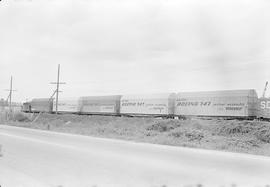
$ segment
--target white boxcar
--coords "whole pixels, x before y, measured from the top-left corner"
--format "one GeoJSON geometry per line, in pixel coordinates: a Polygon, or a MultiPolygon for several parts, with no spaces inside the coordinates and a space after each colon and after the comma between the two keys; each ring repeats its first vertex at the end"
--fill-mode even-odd
{"type": "MultiPolygon", "coordinates": [[[[79,98],[59,98],[58,103],[58,112],[63,113],[77,113],[79,108],[79,98]]],[[[53,112],[56,112],[56,100],[54,100],[53,108],[53,112]]]]}
{"type": "Polygon", "coordinates": [[[147,115],[164,116],[173,115],[174,111],[174,106],[175,94],[173,93],[165,93],[161,94],[152,94],[142,95],[144,94],[138,95],[123,95],[121,98],[120,108],[120,112],[121,114],[134,115],[134,116],[139,115],[147,115]]]}
{"type": "Polygon", "coordinates": [[[115,115],[119,114],[120,108],[120,100],[121,96],[119,95],[114,95],[110,96],[92,96],[80,97],[79,102],[79,109],[80,113],[85,114],[110,114],[115,115]]]}
{"type": "Polygon", "coordinates": [[[251,89],[252,90],[237,90],[217,91],[195,92],[184,92],[176,94],[175,109],[175,115],[180,116],[187,116],[191,115],[202,116],[212,116],[245,117],[255,117],[257,113],[257,103],[258,99],[256,91],[251,89]]]}
{"type": "Polygon", "coordinates": [[[259,98],[258,105],[258,115],[256,115],[260,118],[266,118],[270,119],[270,98],[259,98]]]}
{"type": "Polygon", "coordinates": [[[30,103],[30,108],[32,112],[52,112],[53,107],[53,103],[52,99],[48,98],[34,98],[36,99],[32,99],[32,101],[30,103]]]}

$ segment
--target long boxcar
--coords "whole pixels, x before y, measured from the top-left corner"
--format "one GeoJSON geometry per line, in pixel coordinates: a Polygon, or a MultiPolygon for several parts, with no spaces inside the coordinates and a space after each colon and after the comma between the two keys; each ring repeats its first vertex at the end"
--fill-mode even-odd
{"type": "Polygon", "coordinates": [[[270,98],[259,98],[258,105],[258,112],[257,117],[259,118],[263,118],[270,119],[270,98]]]}
{"type": "Polygon", "coordinates": [[[119,95],[114,95],[110,96],[92,96],[80,97],[79,102],[79,112],[82,114],[103,114],[118,115],[120,110],[120,100],[121,96],[119,95]]]}
{"type": "Polygon", "coordinates": [[[125,115],[138,116],[143,115],[164,116],[172,116],[174,113],[174,106],[175,94],[173,93],[165,93],[161,94],[152,94],[142,95],[144,94],[138,95],[123,95],[121,98],[120,109],[120,113],[125,115]]]}
{"type": "MultiPolygon", "coordinates": [[[[79,111],[79,98],[60,98],[58,101],[58,106],[57,111],[60,113],[78,113],[79,111]]],[[[56,101],[54,101],[53,112],[56,112],[56,101]]]]}
{"type": "Polygon", "coordinates": [[[233,117],[256,117],[257,111],[257,105],[258,99],[256,91],[252,89],[248,90],[237,90],[217,91],[195,92],[186,92],[178,93],[176,97],[175,108],[175,116],[216,116],[226,117],[224,116],[233,117]]]}
{"type": "Polygon", "coordinates": [[[49,98],[35,98],[37,99],[33,99],[30,103],[31,107],[31,112],[50,112],[48,113],[52,112],[53,106],[53,100],[49,98]]]}

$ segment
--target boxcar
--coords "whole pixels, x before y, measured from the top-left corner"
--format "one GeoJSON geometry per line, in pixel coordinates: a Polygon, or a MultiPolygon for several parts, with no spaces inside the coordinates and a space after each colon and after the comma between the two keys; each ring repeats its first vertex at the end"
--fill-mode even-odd
{"type": "Polygon", "coordinates": [[[33,99],[30,103],[31,107],[31,112],[52,112],[53,106],[53,100],[49,98],[35,98],[37,99],[33,99]]]}
{"type": "Polygon", "coordinates": [[[29,102],[24,102],[22,105],[22,112],[31,112],[31,103],[29,102]]]}
{"type": "MultiPolygon", "coordinates": [[[[57,111],[60,113],[78,113],[79,111],[79,98],[60,98],[58,101],[58,106],[57,111]]],[[[53,112],[56,112],[56,101],[54,101],[53,112]]]]}
{"type": "Polygon", "coordinates": [[[121,98],[120,109],[120,113],[125,115],[138,116],[143,115],[164,116],[172,116],[174,113],[174,106],[175,94],[173,93],[165,93],[161,94],[152,94],[142,95],[144,94],[136,95],[123,95],[121,98]]]}
{"type": "Polygon", "coordinates": [[[258,99],[256,91],[252,89],[248,90],[237,90],[217,91],[195,92],[186,92],[178,93],[176,97],[175,106],[175,115],[178,116],[219,116],[224,117],[222,116],[235,117],[256,117],[257,111],[257,103],[258,99]]]}
{"type": "Polygon", "coordinates": [[[119,115],[120,107],[120,100],[121,96],[119,95],[114,95],[110,96],[92,96],[80,97],[79,102],[79,112],[82,114],[102,114],[119,115]]]}
{"type": "Polygon", "coordinates": [[[258,112],[257,117],[259,118],[263,118],[270,119],[270,98],[259,98],[258,103],[258,112]]]}

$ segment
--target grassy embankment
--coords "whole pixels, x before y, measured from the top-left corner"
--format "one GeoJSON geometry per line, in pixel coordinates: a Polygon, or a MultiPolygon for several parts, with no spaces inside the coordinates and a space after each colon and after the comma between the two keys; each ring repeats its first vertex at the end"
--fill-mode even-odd
{"type": "Polygon", "coordinates": [[[112,138],[128,140],[140,142],[146,142],[158,144],[199,148],[237,152],[266,155],[270,156],[270,122],[240,120],[204,119],[195,119],[179,120],[165,119],[143,118],[134,117],[132,118],[125,117],[103,116],[70,115],[66,114],[64,115],[42,114],[37,117],[38,114],[31,114],[15,113],[10,120],[6,120],[5,116],[0,117],[0,122],[16,126],[32,128],[62,132],[108,138],[112,138]]]}

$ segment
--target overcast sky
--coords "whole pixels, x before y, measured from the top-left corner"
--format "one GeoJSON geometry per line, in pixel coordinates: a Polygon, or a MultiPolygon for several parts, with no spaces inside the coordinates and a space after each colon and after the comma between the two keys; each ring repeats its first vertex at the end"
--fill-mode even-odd
{"type": "Polygon", "coordinates": [[[270,0],[264,0],[145,0],[78,0],[74,1],[62,0],[36,0],[32,1],[22,0],[1,0],[0,5],[0,98],[6,98],[8,94],[5,89],[9,88],[9,79],[12,74],[14,78],[14,89],[18,90],[14,95],[15,101],[23,101],[38,97],[49,97],[56,87],[48,83],[56,80],[57,70],[57,63],[61,64],[61,81],[66,81],[66,85],[61,86],[61,97],[69,97],[95,95],[166,92],[241,89],[256,89],[260,96],[266,80],[270,80],[270,0]]]}

